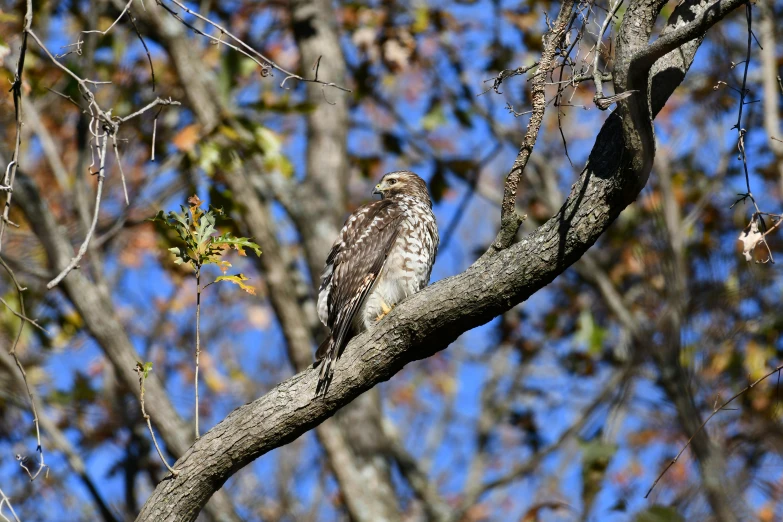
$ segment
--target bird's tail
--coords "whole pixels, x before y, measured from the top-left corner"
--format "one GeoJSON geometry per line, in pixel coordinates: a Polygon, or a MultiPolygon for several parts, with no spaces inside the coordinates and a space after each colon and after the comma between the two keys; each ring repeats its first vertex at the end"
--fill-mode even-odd
{"type": "Polygon", "coordinates": [[[316,389],[316,396],[325,394],[333,375],[333,369],[337,354],[335,342],[331,334],[318,348],[315,355],[315,366],[321,364],[318,383],[316,389]]]}

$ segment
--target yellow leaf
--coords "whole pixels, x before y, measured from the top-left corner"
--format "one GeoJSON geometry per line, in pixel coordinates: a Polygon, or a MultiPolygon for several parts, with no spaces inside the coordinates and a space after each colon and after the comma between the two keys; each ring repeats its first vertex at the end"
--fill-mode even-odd
{"type": "Polygon", "coordinates": [[[232,265],[230,262],[224,260],[220,260],[217,264],[222,272],[224,275],[227,271],[232,265]]]}
{"type": "Polygon", "coordinates": [[[233,283],[237,285],[241,288],[248,293],[252,295],[256,295],[255,288],[244,283],[250,279],[243,274],[237,274],[239,275],[225,276],[221,276],[216,279],[215,282],[226,281],[233,283]]]}

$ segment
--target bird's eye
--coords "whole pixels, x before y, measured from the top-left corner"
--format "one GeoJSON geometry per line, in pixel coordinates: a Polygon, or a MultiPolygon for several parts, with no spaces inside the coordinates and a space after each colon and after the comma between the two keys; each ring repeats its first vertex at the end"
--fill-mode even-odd
{"type": "Polygon", "coordinates": [[[388,181],[389,185],[393,185],[397,183],[397,179],[391,179],[388,181]]]}

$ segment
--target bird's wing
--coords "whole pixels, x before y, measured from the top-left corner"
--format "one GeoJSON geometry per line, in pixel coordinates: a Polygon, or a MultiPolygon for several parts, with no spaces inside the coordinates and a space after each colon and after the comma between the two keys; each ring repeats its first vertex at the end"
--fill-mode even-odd
{"type": "Polygon", "coordinates": [[[389,200],[379,200],[358,209],[347,221],[341,232],[341,242],[336,247],[330,279],[331,288],[327,297],[328,307],[327,325],[330,327],[334,344],[335,359],[347,342],[355,316],[375,283],[398,236],[401,222],[404,217],[404,211],[400,206],[389,200]]]}

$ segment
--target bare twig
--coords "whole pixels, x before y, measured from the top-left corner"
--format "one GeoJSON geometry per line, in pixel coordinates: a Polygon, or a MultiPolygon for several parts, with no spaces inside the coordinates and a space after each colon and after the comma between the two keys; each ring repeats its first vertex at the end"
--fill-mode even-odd
{"type": "Polygon", "coordinates": [[[195,364],[194,386],[195,390],[195,437],[197,441],[200,437],[199,428],[199,371],[200,349],[200,308],[201,296],[200,273],[201,267],[196,265],[197,298],[196,307],[196,341],[195,364]]]}
{"type": "Polygon", "coordinates": [[[611,7],[598,33],[597,38],[595,52],[593,60],[592,78],[595,85],[595,90],[594,101],[600,110],[605,110],[609,105],[603,106],[597,102],[604,97],[602,84],[603,80],[602,74],[599,71],[598,67],[601,54],[600,52],[602,45],[603,36],[610,23],[622,4],[624,0],[615,0],[615,2],[611,7]]]}
{"type": "Polygon", "coordinates": [[[747,132],[742,126],[742,114],[746,96],[748,92],[747,87],[747,76],[751,56],[752,40],[752,11],[751,2],[745,3],[746,9],[746,17],[748,37],[747,38],[747,56],[744,65],[743,79],[741,88],[737,122],[732,129],[737,129],[738,135],[737,145],[743,165],[747,191],[746,196],[753,204],[757,213],[760,212],[750,187],[749,174],[747,163],[747,159],[744,142],[745,136],[747,132]]]}
{"type": "Polygon", "coordinates": [[[76,267],[85,254],[96,228],[99,214],[103,187],[105,176],[104,172],[107,147],[109,137],[108,133],[108,129],[104,128],[104,132],[100,137],[102,144],[98,150],[100,163],[98,173],[97,171],[98,179],[92,222],[85,238],[76,255],[71,260],[67,266],[53,279],[47,285],[47,289],[51,289],[58,285],[68,273],[76,267]]]}
{"type": "Polygon", "coordinates": [[[146,422],[154,445],[160,458],[173,477],[178,476],[178,470],[172,468],[168,463],[161,450],[157,441],[151,424],[151,420],[145,409],[144,388],[144,383],[147,371],[141,363],[138,362],[134,370],[139,376],[140,397],[140,404],[143,417],[146,422]]]}
{"type": "Polygon", "coordinates": [[[155,149],[156,137],[157,117],[157,113],[153,121],[153,131],[151,145],[151,156],[150,160],[155,162],[155,149]]]}
{"type": "Polygon", "coordinates": [[[164,100],[158,97],[153,101],[146,106],[139,110],[127,116],[119,118],[115,118],[116,122],[122,123],[139,116],[157,106],[161,106],[172,105],[177,106],[181,105],[181,103],[170,98],[164,100]]]}
{"type": "Polygon", "coordinates": [[[120,172],[126,206],[129,205],[129,201],[128,194],[125,177],[120,156],[117,145],[116,134],[112,134],[112,143],[115,156],[120,172]]]}
{"type": "Polygon", "coordinates": [[[13,93],[16,127],[15,145],[11,161],[6,169],[2,184],[6,189],[6,198],[0,223],[0,252],[2,249],[2,245],[6,224],[10,224],[9,215],[13,192],[12,189],[18,167],[21,142],[22,118],[22,77],[27,47],[27,39],[31,28],[33,12],[32,5],[32,0],[27,0],[21,47],[14,80],[11,89],[13,93]]]}
{"type": "Polygon", "coordinates": [[[75,53],[79,56],[81,56],[83,51],[82,50],[82,46],[84,43],[84,41],[80,39],[78,41],[72,44],[65,45],[60,47],[62,49],[69,49],[73,47],[75,49],[59,54],[54,56],[59,59],[69,55],[75,53]]]}
{"type": "Polygon", "coordinates": [[[557,51],[564,39],[573,16],[575,0],[564,0],[552,29],[545,35],[545,42],[538,68],[531,81],[532,115],[520,150],[505,183],[503,200],[501,212],[501,225],[500,230],[491,248],[492,252],[505,249],[512,243],[521,223],[521,218],[516,211],[516,199],[518,187],[524,170],[535,145],[546,107],[545,88],[546,76],[551,68],[557,51]]]}
{"type": "Polygon", "coordinates": [[[331,82],[324,82],[316,77],[312,79],[306,79],[282,67],[249,45],[222,26],[186,6],[182,2],[175,0],[170,1],[189,14],[219,30],[221,37],[216,37],[205,33],[183,19],[181,15],[163,3],[163,0],[156,0],[158,4],[170,13],[176,19],[195,32],[210,39],[218,45],[225,45],[248,57],[262,68],[262,76],[269,76],[269,69],[275,69],[286,75],[279,87],[284,87],[285,83],[290,79],[321,85],[325,87],[332,87],[345,92],[352,92],[351,90],[331,82]],[[234,41],[237,45],[222,40],[222,34],[234,41]]]}
{"type": "Polygon", "coordinates": [[[9,499],[0,488],[0,517],[6,522],[11,522],[2,512],[4,505],[7,505],[12,516],[15,522],[20,522],[19,518],[15,512],[13,507],[11,504],[9,499]]]}
{"type": "Polygon", "coordinates": [[[714,408],[710,415],[702,422],[698,429],[694,432],[680,451],[667,465],[661,472],[655,480],[643,498],[647,498],[662,478],[673,465],[677,463],[679,459],[694,439],[703,429],[710,420],[718,413],[723,410],[736,399],[751,389],[771,376],[783,370],[783,363],[782,363],[766,374],[752,382],[745,387],[719,406],[714,408]]]}
{"type": "Polygon", "coordinates": [[[484,83],[492,81],[493,85],[480,93],[476,96],[480,96],[492,90],[497,94],[503,94],[499,89],[503,81],[512,77],[524,74],[539,65],[538,61],[530,65],[510,70],[502,70],[496,77],[485,80],[484,83]]]}
{"type": "Polygon", "coordinates": [[[114,21],[107,29],[103,31],[99,30],[91,30],[81,31],[85,34],[93,33],[97,33],[105,36],[120,20],[129,9],[134,0],[128,0],[125,6],[119,15],[114,21]]]}
{"type": "Polygon", "coordinates": [[[9,353],[13,358],[23,380],[30,402],[31,409],[33,416],[33,421],[36,431],[37,447],[36,449],[40,457],[39,465],[37,471],[33,475],[26,466],[22,466],[27,472],[32,482],[39,475],[42,470],[49,467],[45,464],[43,449],[40,434],[40,423],[34,395],[27,379],[27,375],[24,367],[17,354],[16,350],[23,331],[25,322],[29,322],[45,332],[45,330],[34,321],[26,317],[26,313],[23,293],[26,289],[18,281],[13,271],[7,264],[4,259],[0,256],[0,265],[5,269],[12,281],[16,289],[19,302],[19,312],[14,311],[4,300],[0,299],[16,316],[20,318],[20,326],[9,353]]]}
{"type": "Polygon", "coordinates": [[[156,86],[154,69],[150,52],[135,22],[135,20],[131,12],[129,12],[129,18],[136,34],[145,50],[148,60],[150,66],[152,87],[153,93],[156,89],[156,86]]]}
{"type": "Polygon", "coordinates": [[[40,325],[37,321],[30,318],[14,310],[9,303],[7,303],[4,299],[0,297],[0,302],[8,308],[14,315],[22,320],[27,322],[36,328],[43,332],[48,334],[47,330],[40,325]]]}

